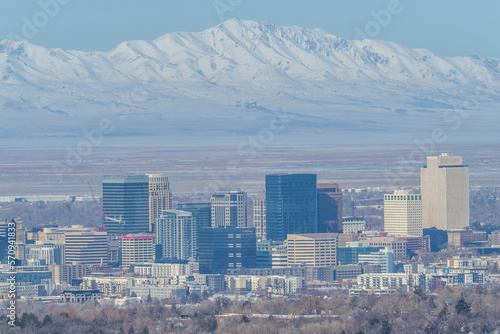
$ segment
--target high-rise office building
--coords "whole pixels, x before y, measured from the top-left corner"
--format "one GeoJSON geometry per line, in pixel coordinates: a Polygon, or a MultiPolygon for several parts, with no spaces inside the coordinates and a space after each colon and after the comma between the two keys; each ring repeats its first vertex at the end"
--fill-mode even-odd
{"type": "Polygon", "coordinates": [[[90,265],[77,264],[73,265],[69,264],[70,265],[49,265],[49,271],[52,272],[52,282],[58,284],[67,283],[65,284],[71,285],[74,280],[83,278],[84,276],[91,275],[92,271],[90,265]]]}
{"type": "Polygon", "coordinates": [[[265,199],[255,199],[253,203],[253,212],[254,226],[256,230],[256,238],[262,240],[266,240],[266,204],[265,199]]]}
{"type": "Polygon", "coordinates": [[[316,174],[272,174],[266,176],[266,233],[267,239],[278,241],[284,241],[288,234],[317,233],[317,205],[316,174]]]}
{"type": "Polygon", "coordinates": [[[156,221],[156,225],[155,234],[156,244],[160,245],[161,249],[161,255],[163,258],[174,259],[182,259],[186,260],[197,257],[197,247],[196,243],[197,237],[197,233],[196,222],[191,212],[176,210],[165,210],[161,216],[156,221]]]}
{"type": "Polygon", "coordinates": [[[219,189],[211,198],[211,219],[212,227],[228,226],[239,227],[247,227],[247,197],[246,193],[237,188],[227,189],[223,189],[219,189]]]}
{"type": "Polygon", "coordinates": [[[82,232],[80,233],[67,233],[65,237],[64,264],[80,264],[97,265],[101,263],[106,263],[107,259],[107,232],[82,232]]]}
{"type": "Polygon", "coordinates": [[[7,238],[8,234],[8,230],[9,226],[8,222],[4,220],[0,220],[0,238],[7,238]]]}
{"type": "Polygon", "coordinates": [[[241,268],[256,268],[256,247],[255,228],[220,227],[219,228],[202,228],[199,238],[198,257],[199,255],[199,272],[202,274],[225,274],[228,269],[241,268]]]}
{"type": "Polygon", "coordinates": [[[342,233],[342,216],[343,196],[338,184],[334,183],[328,184],[318,184],[317,187],[318,223],[318,233],[342,233]]]}
{"type": "Polygon", "coordinates": [[[109,228],[108,232],[112,234],[143,233],[149,231],[149,177],[145,175],[127,176],[111,175],[103,177],[103,209],[108,217],[104,221],[105,226],[109,228]]]}
{"type": "Polygon", "coordinates": [[[414,194],[409,190],[395,190],[393,194],[384,195],[384,231],[388,233],[388,235],[401,237],[412,236],[418,237],[423,235],[422,218],[422,199],[420,194],[414,194]]]}
{"type": "Polygon", "coordinates": [[[152,262],[154,258],[154,248],[153,235],[143,234],[131,234],[122,237],[121,244],[121,262],[122,266],[127,267],[134,264],[152,262]]]}
{"type": "Polygon", "coordinates": [[[337,264],[337,234],[333,233],[316,233],[314,234],[288,234],[286,243],[287,247],[288,266],[300,265],[315,266],[333,266],[337,264]]]}
{"type": "Polygon", "coordinates": [[[19,244],[26,244],[27,238],[27,230],[23,226],[22,220],[18,218],[19,219],[12,220],[15,222],[16,232],[16,243],[19,244]]]}
{"type": "Polygon", "coordinates": [[[198,240],[198,236],[200,233],[200,228],[211,227],[211,203],[207,202],[205,203],[188,203],[178,204],[177,209],[183,211],[191,212],[196,225],[197,232],[195,237],[194,244],[197,248],[198,240]]]}
{"type": "Polygon", "coordinates": [[[207,202],[205,203],[188,203],[178,204],[178,210],[191,212],[196,222],[197,228],[211,227],[211,203],[207,202]]]}
{"type": "Polygon", "coordinates": [[[158,173],[156,174],[146,174],[149,179],[149,231],[152,232],[154,231],[154,224],[156,219],[161,215],[164,210],[172,210],[172,193],[170,189],[170,185],[168,179],[166,175],[162,173],[158,173]]]}
{"type": "Polygon", "coordinates": [[[469,227],[469,167],[463,164],[461,156],[456,156],[446,153],[436,156],[431,156],[427,157],[427,165],[421,168],[422,217],[423,223],[423,228],[428,228],[435,227],[441,230],[460,230],[469,227]]]}
{"type": "Polygon", "coordinates": [[[8,257],[8,228],[9,226],[7,221],[4,221],[0,220],[0,263],[7,263],[8,257]]]}
{"type": "Polygon", "coordinates": [[[24,255],[25,258],[23,262],[27,265],[58,265],[62,264],[62,256],[64,247],[61,245],[49,244],[45,244],[35,245],[31,244],[25,246],[24,255]]]}

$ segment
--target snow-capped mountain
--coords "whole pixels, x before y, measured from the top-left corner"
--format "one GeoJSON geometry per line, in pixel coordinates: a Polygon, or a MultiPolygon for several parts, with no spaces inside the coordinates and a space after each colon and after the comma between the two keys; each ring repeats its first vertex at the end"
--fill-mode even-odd
{"type": "Polygon", "coordinates": [[[478,115],[471,124],[478,126],[492,121],[498,108],[500,85],[500,60],[472,56],[451,58],[438,56],[428,50],[407,48],[396,44],[377,40],[349,41],[316,29],[279,26],[268,23],[232,19],[214,27],[198,33],[183,32],[167,34],[152,42],[142,41],[125,42],[108,52],[86,52],[45,48],[25,42],[0,41],[0,113],[3,121],[0,125],[4,138],[13,135],[54,137],[71,136],[103,117],[117,117],[121,122],[119,134],[125,136],[178,131],[188,134],[202,129],[216,133],[222,131],[251,133],[263,126],[276,111],[286,110],[293,115],[298,128],[312,128],[396,131],[419,131],[417,125],[442,124],[443,114],[469,108],[478,115]]]}

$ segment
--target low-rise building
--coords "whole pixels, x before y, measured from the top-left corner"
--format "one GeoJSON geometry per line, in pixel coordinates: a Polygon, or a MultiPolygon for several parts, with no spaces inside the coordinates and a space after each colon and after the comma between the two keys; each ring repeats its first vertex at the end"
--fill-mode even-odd
{"type": "Polygon", "coordinates": [[[226,279],[228,290],[240,293],[252,291],[254,292],[263,291],[278,295],[291,295],[296,294],[303,290],[305,286],[305,279],[301,277],[271,276],[261,276],[243,275],[241,276],[226,276],[226,279]]]}
{"type": "Polygon", "coordinates": [[[360,254],[358,257],[359,264],[360,263],[380,266],[381,272],[386,273],[394,273],[394,260],[393,251],[389,248],[385,248],[378,251],[367,254],[360,254]]]}
{"type": "MultiPolygon", "coordinates": [[[[45,291],[45,286],[41,284],[33,284],[28,282],[20,283],[16,282],[16,289],[15,287],[16,294],[16,298],[24,297],[27,298],[34,298],[40,296],[42,291],[46,292],[45,291]]],[[[8,296],[12,294],[11,287],[11,283],[0,283],[0,299],[10,300],[11,298],[8,296]]]]}
{"type": "Polygon", "coordinates": [[[97,302],[97,300],[101,299],[101,294],[99,290],[66,290],[62,292],[61,298],[63,303],[80,303],[97,302]]]}
{"type": "Polygon", "coordinates": [[[367,224],[365,219],[364,218],[352,217],[346,217],[348,218],[343,218],[342,227],[342,231],[344,234],[361,232],[366,230],[367,224]]]}
{"type": "Polygon", "coordinates": [[[400,238],[394,237],[372,236],[366,236],[362,235],[358,239],[368,241],[370,246],[373,247],[390,248],[393,252],[395,261],[404,261],[407,257],[407,240],[400,238]]]}
{"type": "Polygon", "coordinates": [[[65,283],[69,285],[72,285],[73,280],[82,278],[87,275],[91,275],[91,266],[83,264],[67,264],[65,265],[56,265],[48,266],[48,270],[52,273],[52,282],[56,284],[61,284],[65,283]]]}
{"type": "Polygon", "coordinates": [[[484,244],[487,242],[488,238],[486,231],[474,231],[467,228],[463,230],[453,230],[447,231],[448,235],[448,248],[461,248],[465,246],[469,246],[473,244],[484,244]]]}
{"type": "Polygon", "coordinates": [[[377,252],[382,248],[378,247],[371,247],[368,241],[355,241],[351,242],[347,242],[345,247],[337,247],[337,260],[339,265],[356,264],[360,262],[358,258],[360,254],[369,254],[375,252],[377,252]]]}
{"type": "Polygon", "coordinates": [[[373,273],[371,274],[363,274],[358,276],[357,280],[358,288],[369,289],[398,289],[403,288],[407,286],[412,286],[413,281],[411,274],[401,273],[373,273]]]}
{"type": "Polygon", "coordinates": [[[134,265],[134,274],[142,276],[162,277],[166,277],[184,275],[189,275],[193,274],[193,263],[191,262],[186,264],[180,263],[147,263],[134,265]]]}
{"type": "Polygon", "coordinates": [[[500,232],[498,231],[493,231],[490,235],[488,240],[491,247],[500,247],[500,232]]]}
{"type": "Polygon", "coordinates": [[[146,299],[150,296],[152,298],[162,299],[173,298],[181,298],[187,296],[187,288],[180,286],[164,286],[160,287],[152,286],[136,286],[132,287],[128,287],[126,292],[127,298],[133,295],[139,297],[146,299]]]}
{"type": "Polygon", "coordinates": [[[87,277],[83,277],[83,281],[82,286],[84,290],[99,290],[103,295],[110,296],[117,296],[121,297],[125,296],[127,288],[133,285],[134,278],[128,277],[98,277],[91,276],[87,277]]]}

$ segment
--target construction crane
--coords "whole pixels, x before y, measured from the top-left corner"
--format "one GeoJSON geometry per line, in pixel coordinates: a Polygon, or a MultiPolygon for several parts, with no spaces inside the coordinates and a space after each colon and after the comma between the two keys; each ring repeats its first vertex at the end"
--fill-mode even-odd
{"type": "Polygon", "coordinates": [[[98,213],[101,219],[101,227],[103,226],[103,222],[104,220],[107,216],[104,210],[101,210],[101,209],[96,199],[96,197],[89,180],[87,180],[87,183],[90,189],[93,199],[94,202],[98,211],[98,213]]]}

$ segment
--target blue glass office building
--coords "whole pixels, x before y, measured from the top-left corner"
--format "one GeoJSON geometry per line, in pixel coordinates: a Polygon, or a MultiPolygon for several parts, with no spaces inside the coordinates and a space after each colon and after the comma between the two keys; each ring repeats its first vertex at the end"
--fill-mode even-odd
{"type": "Polygon", "coordinates": [[[272,174],[266,176],[266,236],[268,240],[281,241],[285,240],[288,234],[294,234],[317,233],[317,191],[316,186],[317,178],[315,174],[272,174]]]}
{"type": "Polygon", "coordinates": [[[199,273],[204,274],[225,274],[229,269],[244,268],[256,268],[256,236],[254,228],[239,228],[227,226],[228,227],[208,228],[201,228],[200,231],[198,247],[199,269],[199,273]]]}
{"type": "Polygon", "coordinates": [[[178,204],[178,210],[186,211],[191,212],[194,218],[195,218],[196,224],[198,228],[211,227],[211,205],[210,201],[205,203],[188,203],[178,204]]]}
{"type": "Polygon", "coordinates": [[[109,218],[104,220],[104,224],[109,228],[108,232],[113,234],[149,232],[149,177],[146,175],[124,176],[116,175],[103,176],[103,208],[106,214],[109,218]]]}

